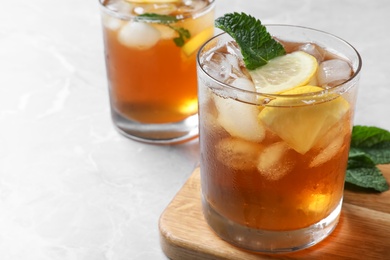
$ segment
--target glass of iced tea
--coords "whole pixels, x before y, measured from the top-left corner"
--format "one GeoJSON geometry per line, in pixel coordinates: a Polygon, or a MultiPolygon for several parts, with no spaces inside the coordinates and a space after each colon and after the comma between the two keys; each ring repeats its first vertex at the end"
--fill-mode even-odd
{"type": "Polygon", "coordinates": [[[112,120],[118,131],[128,137],[142,142],[167,144],[183,142],[198,136],[197,97],[196,68],[196,53],[200,46],[214,34],[214,0],[194,0],[188,1],[174,0],[99,0],[102,18],[106,65],[110,99],[112,120]]]}
{"type": "MultiPolygon", "coordinates": [[[[344,183],[357,90],[362,62],[358,52],[347,42],[330,34],[309,28],[284,25],[268,25],[267,30],[285,49],[289,59],[307,60],[312,71],[299,85],[283,92],[284,85],[278,86],[279,91],[272,93],[268,88],[279,84],[271,81],[263,89],[252,77],[245,65],[239,46],[226,32],[211,39],[199,51],[197,64],[199,96],[200,142],[201,161],[200,165],[203,212],[210,227],[223,239],[239,247],[254,251],[275,253],[295,251],[314,245],[329,235],[337,225],[342,205],[344,183]]],[[[275,58],[273,65],[261,71],[267,82],[267,73],[276,80],[288,74],[289,68],[275,58]]]]}

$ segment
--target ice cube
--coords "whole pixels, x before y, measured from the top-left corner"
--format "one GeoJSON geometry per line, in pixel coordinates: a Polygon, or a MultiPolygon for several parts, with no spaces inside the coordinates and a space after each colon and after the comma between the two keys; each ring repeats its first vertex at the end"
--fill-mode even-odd
{"type": "Polygon", "coordinates": [[[317,59],[318,62],[322,62],[324,59],[325,55],[324,50],[317,46],[317,45],[310,43],[305,43],[307,44],[300,45],[297,49],[305,52],[313,56],[317,59]]]}
{"type": "Polygon", "coordinates": [[[104,15],[102,18],[102,23],[104,27],[110,30],[115,31],[119,29],[123,24],[123,21],[117,18],[112,17],[108,15],[104,15]]]}
{"type": "Polygon", "coordinates": [[[110,0],[112,1],[105,1],[105,5],[107,9],[111,10],[117,13],[125,14],[129,14],[131,12],[132,6],[132,5],[124,1],[110,0]]]}
{"type": "MultiPolygon", "coordinates": [[[[233,86],[240,89],[248,91],[255,92],[256,91],[255,86],[252,81],[246,78],[241,77],[236,79],[230,84],[233,86]]],[[[252,94],[242,93],[238,93],[237,95],[237,99],[240,100],[244,100],[248,102],[252,102],[255,103],[257,99],[257,96],[252,94]]]]}
{"type": "Polygon", "coordinates": [[[344,143],[344,137],[342,136],[337,136],[331,143],[316,156],[315,155],[314,159],[310,162],[309,167],[316,167],[325,163],[332,159],[340,150],[344,143]]]}
{"type": "Polygon", "coordinates": [[[258,118],[259,110],[257,106],[248,104],[229,98],[225,98],[215,95],[214,96],[214,100],[218,113],[218,117],[217,119],[220,125],[233,137],[243,138],[244,139],[250,141],[258,142],[262,141],[265,135],[265,129],[258,118]]]}
{"type": "Polygon", "coordinates": [[[118,34],[118,38],[119,42],[128,47],[143,49],[148,49],[154,46],[159,40],[161,36],[160,31],[155,28],[151,25],[145,23],[137,22],[128,22],[119,30],[118,34]]]}
{"type": "Polygon", "coordinates": [[[249,79],[251,79],[251,77],[247,69],[246,68],[241,51],[236,42],[228,42],[226,45],[226,51],[230,54],[234,56],[237,59],[238,65],[237,71],[235,68],[233,72],[239,76],[237,77],[245,77],[249,79]]]}
{"type": "Polygon", "coordinates": [[[247,72],[243,70],[244,68],[241,64],[242,61],[236,56],[232,54],[225,54],[225,56],[229,62],[231,66],[230,78],[234,80],[234,79],[241,78],[245,78],[249,79],[250,77],[247,72]]]}
{"type": "Polygon", "coordinates": [[[173,29],[165,25],[159,24],[153,24],[154,27],[158,30],[159,30],[161,37],[161,39],[173,39],[173,38],[178,36],[178,33],[173,29]]]}
{"type": "Polygon", "coordinates": [[[236,138],[225,138],[218,142],[216,146],[216,155],[218,160],[226,166],[235,170],[246,170],[255,169],[258,156],[261,149],[261,145],[251,142],[236,138]]]}
{"type": "Polygon", "coordinates": [[[243,90],[255,92],[256,91],[254,83],[250,80],[246,78],[237,78],[230,84],[235,87],[243,90]]]}
{"type": "Polygon", "coordinates": [[[314,148],[318,150],[322,150],[326,148],[330,143],[331,142],[338,137],[344,138],[344,140],[348,134],[349,136],[350,130],[349,124],[345,124],[341,122],[348,122],[348,118],[340,118],[340,121],[337,123],[332,124],[334,125],[328,125],[326,130],[315,145],[314,148]]]}
{"type": "Polygon", "coordinates": [[[205,59],[203,63],[203,68],[209,75],[218,80],[222,82],[225,82],[230,76],[232,66],[231,65],[229,61],[226,57],[225,54],[218,52],[211,52],[205,59]]]}
{"type": "Polygon", "coordinates": [[[288,158],[288,154],[289,148],[287,144],[283,142],[277,142],[266,147],[261,153],[258,160],[257,168],[261,175],[267,179],[271,181],[275,181],[280,179],[286,175],[290,171],[291,171],[294,165],[294,162],[288,158]]]}
{"type": "Polygon", "coordinates": [[[351,67],[348,62],[345,61],[340,59],[334,59],[330,60],[324,61],[319,65],[317,78],[320,86],[323,86],[328,84],[332,84],[332,82],[340,81],[344,81],[350,78],[352,74],[352,70],[351,67]]]}
{"type": "Polygon", "coordinates": [[[330,82],[324,85],[322,85],[322,88],[326,89],[330,89],[342,84],[347,80],[343,79],[342,80],[338,80],[330,82]]]}
{"type": "Polygon", "coordinates": [[[318,142],[314,147],[318,151],[318,153],[309,164],[309,167],[316,167],[331,160],[340,150],[343,146],[346,139],[346,137],[349,133],[349,126],[346,127],[342,124],[334,124],[328,131],[324,136],[320,138],[318,142]]]}
{"type": "Polygon", "coordinates": [[[239,60],[243,62],[243,56],[241,51],[237,43],[235,42],[229,42],[226,44],[227,52],[237,57],[238,59],[239,60]]]}
{"type": "Polygon", "coordinates": [[[237,57],[231,54],[225,54],[225,57],[226,59],[230,64],[233,69],[240,70],[239,62],[237,57]]]}

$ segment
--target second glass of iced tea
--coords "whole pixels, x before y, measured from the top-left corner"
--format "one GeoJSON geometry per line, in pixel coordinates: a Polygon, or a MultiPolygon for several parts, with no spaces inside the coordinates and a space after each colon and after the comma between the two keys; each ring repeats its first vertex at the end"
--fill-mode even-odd
{"type": "Polygon", "coordinates": [[[214,231],[223,239],[239,247],[254,251],[278,253],[294,251],[312,246],[328,236],[337,225],[342,205],[344,182],[345,177],[361,61],[359,54],[350,44],[339,38],[323,32],[307,28],[281,25],[266,26],[271,35],[280,41],[288,53],[303,51],[315,57],[318,63],[318,71],[307,84],[287,93],[271,94],[255,91],[251,79],[243,63],[238,46],[230,36],[224,33],[212,39],[203,46],[198,55],[199,112],[200,122],[201,181],[203,209],[205,218],[214,231]]]}
{"type": "Polygon", "coordinates": [[[177,0],[156,1],[150,0],[99,0],[102,18],[105,53],[112,116],[113,122],[121,134],[136,140],[151,143],[161,143],[166,144],[182,142],[198,136],[197,99],[196,66],[196,52],[203,43],[213,36],[214,26],[214,0],[193,0],[189,1],[177,0]]]}

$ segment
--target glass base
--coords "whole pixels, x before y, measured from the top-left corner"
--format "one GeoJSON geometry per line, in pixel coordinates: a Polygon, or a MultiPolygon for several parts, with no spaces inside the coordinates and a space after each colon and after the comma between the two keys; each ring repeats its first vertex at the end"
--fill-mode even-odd
{"type": "Polygon", "coordinates": [[[251,251],[267,253],[286,253],[304,249],[314,245],[326,238],[334,229],[337,225],[342,207],[342,198],[334,211],[321,221],[303,229],[287,231],[274,231],[253,229],[246,226],[243,226],[225,218],[212,208],[210,204],[203,198],[202,200],[204,216],[210,227],[224,240],[238,247],[251,251]]]}
{"type": "Polygon", "coordinates": [[[198,115],[193,115],[189,117],[182,121],[178,122],[162,124],[145,124],[130,120],[122,116],[118,113],[116,111],[112,111],[112,118],[114,125],[119,132],[125,136],[131,139],[142,142],[146,143],[155,144],[171,144],[182,143],[198,137],[198,115]]]}

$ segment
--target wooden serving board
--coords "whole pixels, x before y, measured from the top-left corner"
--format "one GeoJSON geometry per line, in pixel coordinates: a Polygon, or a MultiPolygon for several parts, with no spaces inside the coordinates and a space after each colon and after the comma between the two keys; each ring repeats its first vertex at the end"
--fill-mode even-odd
{"type": "MultiPolygon", "coordinates": [[[[366,260],[377,259],[383,260],[390,259],[390,191],[379,193],[358,188],[346,187],[343,206],[339,224],[330,236],[318,244],[310,248],[292,253],[271,255],[251,253],[235,247],[220,239],[208,226],[203,216],[201,206],[199,169],[196,169],[162,214],[159,221],[160,237],[161,246],[166,256],[173,260],[180,259],[243,259],[247,260],[262,259],[319,259],[323,260],[330,259],[362,259],[366,260]]],[[[381,169],[388,181],[390,180],[390,165],[381,165],[381,169]]]]}

